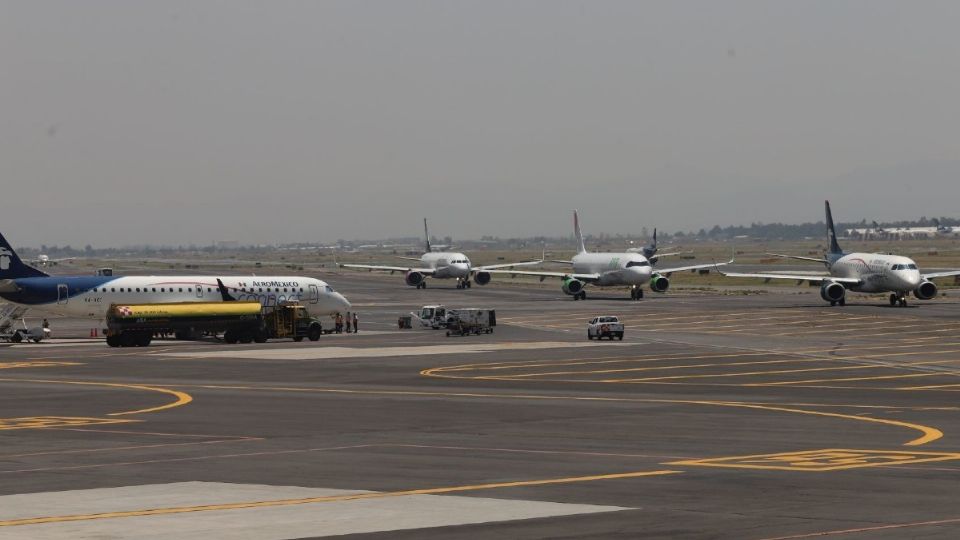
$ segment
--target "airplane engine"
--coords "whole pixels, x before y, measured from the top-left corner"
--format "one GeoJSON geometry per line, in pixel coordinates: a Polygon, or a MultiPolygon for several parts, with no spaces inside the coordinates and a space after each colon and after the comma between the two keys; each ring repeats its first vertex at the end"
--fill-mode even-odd
{"type": "Polygon", "coordinates": [[[563,280],[561,287],[564,294],[573,295],[579,294],[583,290],[584,284],[583,282],[576,279],[571,278],[567,278],[563,280]]]}
{"type": "Polygon", "coordinates": [[[820,291],[821,298],[826,301],[833,303],[842,301],[845,297],[845,288],[842,284],[834,282],[827,282],[822,285],[820,291]]]}
{"type": "Polygon", "coordinates": [[[669,287],[670,283],[669,279],[661,275],[653,275],[650,282],[650,287],[652,291],[659,293],[663,293],[667,291],[669,287]]]}
{"type": "Polygon", "coordinates": [[[474,282],[481,286],[488,284],[491,280],[491,273],[483,271],[475,272],[474,278],[474,282]]]}
{"type": "Polygon", "coordinates": [[[932,282],[925,279],[913,292],[914,296],[918,299],[923,300],[929,300],[937,296],[938,287],[932,282]]]}
{"type": "Polygon", "coordinates": [[[405,283],[409,286],[418,286],[424,282],[424,275],[419,272],[411,271],[406,273],[405,278],[405,283]]]}

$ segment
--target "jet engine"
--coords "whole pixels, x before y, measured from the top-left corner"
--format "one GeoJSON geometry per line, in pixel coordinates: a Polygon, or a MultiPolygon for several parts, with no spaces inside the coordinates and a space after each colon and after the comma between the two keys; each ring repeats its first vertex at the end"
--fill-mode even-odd
{"type": "Polygon", "coordinates": [[[491,280],[491,273],[484,271],[477,271],[474,276],[474,282],[481,286],[488,284],[491,280]]]}
{"type": "Polygon", "coordinates": [[[827,282],[822,285],[820,291],[821,299],[832,303],[844,301],[846,288],[842,284],[834,282],[827,282]]]}
{"type": "Polygon", "coordinates": [[[913,292],[914,296],[918,299],[923,300],[929,300],[937,296],[937,286],[932,282],[924,279],[913,292]]]}
{"type": "Polygon", "coordinates": [[[666,277],[658,274],[651,277],[650,283],[650,287],[652,291],[659,293],[663,293],[667,291],[669,287],[670,283],[669,279],[666,277]]]}
{"type": "Polygon", "coordinates": [[[578,294],[583,291],[584,284],[582,281],[572,278],[567,278],[563,280],[561,288],[564,293],[570,295],[574,295],[578,294]]]}
{"type": "Polygon", "coordinates": [[[414,271],[408,271],[405,276],[405,283],[409,286],[418,286],[424,282],[424,276],[422,273],[414,271]]]}

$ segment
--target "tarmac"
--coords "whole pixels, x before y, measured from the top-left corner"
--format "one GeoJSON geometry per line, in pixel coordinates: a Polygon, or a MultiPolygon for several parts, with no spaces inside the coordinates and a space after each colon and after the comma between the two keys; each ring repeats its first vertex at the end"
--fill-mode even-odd
{"type": "Polygon", "coordinates": [[[401,277],[347,272],[323,276],[352,301],[361,318],[359,334],[324,335],[318,343],[283,341],[251,345],[157,340],[148,348],[113,349],[89,335],[90,321],[50,318],[55,338],[48,342],[0,347],[0,538],[302,538],[347,535],[351,538],[727,538],[764,540],[794,538],[955,538],[960,536],[960,293],[893,309],[884,298],[850,294],[846,307],[828,307],[811,287],[736,290],[676,290],[631,302],[625,290],[590,290],[588,301],[571,301],[553,281],[525,287],[493,284],[461,291],[440,280],[421,291],[404,286],[401,277]],[[492,335],[447,337],[443,331],[397,328],[397,319],[424,304],[497,309],[498,326],[492,335]],[[586,341],[586,321],[596,315],[620,315],[627,327],[624,341],[586,341]]]}

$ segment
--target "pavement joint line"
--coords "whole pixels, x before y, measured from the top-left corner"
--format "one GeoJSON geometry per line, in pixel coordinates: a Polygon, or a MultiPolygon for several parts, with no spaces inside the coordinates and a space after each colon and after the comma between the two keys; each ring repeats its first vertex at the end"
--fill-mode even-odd
{"type": "Polygon", "coordinates": [[[442,392],[338,389],[283,387],[254,387],[238,385],[195,385],[201,388],[239,390],[309,392],[354,395],[373,395],[427,397],[448,397],[490,399],[559,400],[594,402],[650,403],[664,403],[745,408],[836,418],[896,426],[921,432],[923,436],[904,443],[905,446],[918,446],[943,438],[943,431],[929,426],[896,420],[790,408],[776,405],[758,405],[742,402],[699,400],[683,400],[586,396],[561,396],[546,394],[513,394],[466,392],[442,392]]]}
{"type": "Polygon", "coordinates": [[[506,488],[622,479],[679,474],[684,471],[672,470],[654,470],[598,475],[480,484],[404,490],[400,491],[381,492],[301,498],[191,506],[158,508],[128,511],[29,518],[0,521],[0,527],[7,527],[51,523],[57,523],[161,515],[287,506],[308,504],[422,495],[438,495],[450,493],[506,488]]]}
{"type": "Polygon", "coordinates": [[[230,439],[224,439],[203,441],[172,443],[164,443],[98,448],[77,449],[67,450],[0,455],[0,459],[7,459],[29,457],[35,457],[53,455],[63,455],[96,453],[161,448],[200,445],[208,445],[235,442],[262,441],[265,438],[249,437],[250,438],[230,439]]]}
{"type": "Polygon", "coordinates": [[[804,533],[785,536],[769,537],[761,540],[799,540],[817,537],[857,534],[868,532],[874,532],[884,530],[900,529],[914,527],[936,526],[949,524],[960,523],[960,518],[953,518],[949,519],[903,523],[889,524],[865,527],[824,531],[809,533],[804,533]]]}

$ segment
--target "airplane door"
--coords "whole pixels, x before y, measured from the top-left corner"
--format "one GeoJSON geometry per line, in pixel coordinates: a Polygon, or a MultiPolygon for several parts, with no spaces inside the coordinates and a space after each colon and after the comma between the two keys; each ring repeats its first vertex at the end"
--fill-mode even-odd
{"type": "Polygon", "coordinates": [[[69,299],[68,284],[57,284],[57,304],[60,305],[67,304],[69,299]]]}
{"type": "Polygon", "coordinates": [[[309,285],[309,303],[314,304],[318,303],[319,299],[319,291],[317,285],[309,285]]]}
{"type": "Polygon", "coordinates": [[[196,292],[197,298],[203,298],[204,295],[203,288],[202,284],[197,283],[196,286],[196,292]]]}

